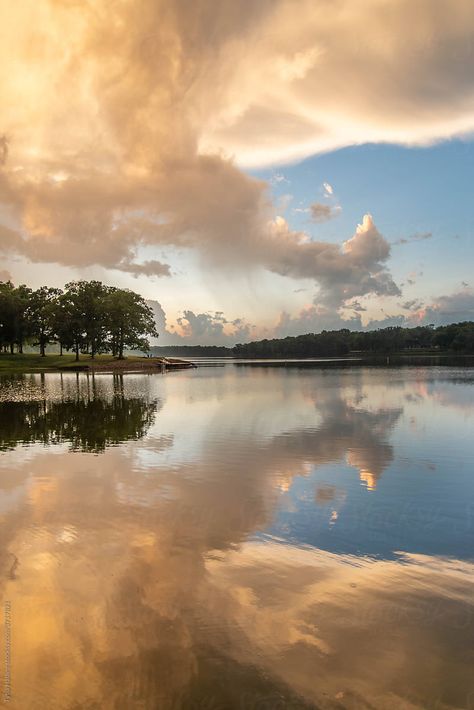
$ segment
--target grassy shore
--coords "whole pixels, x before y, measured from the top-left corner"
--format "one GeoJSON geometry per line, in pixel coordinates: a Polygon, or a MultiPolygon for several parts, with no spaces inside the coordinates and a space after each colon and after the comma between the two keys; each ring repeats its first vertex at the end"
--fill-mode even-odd
{"type": "Polygon", "coordinates": [[[121,361],[110,355],[98,355],[94,359],[86,355],[81,355],[79,361],[75,361],[75,355],[67,353],[62,356],[58,354],[48,354],[44,357],[34,353],[12,354],[0,353],[0,373],[24,373],[84,370],[91,371],[118,371],[122,372],[129,371],[161,369],[164,364],[167,370],[182,366],[190,366],[184,361],[176,360],[172,358],[149,358],[137,356],[129,356],[121,361]]]}

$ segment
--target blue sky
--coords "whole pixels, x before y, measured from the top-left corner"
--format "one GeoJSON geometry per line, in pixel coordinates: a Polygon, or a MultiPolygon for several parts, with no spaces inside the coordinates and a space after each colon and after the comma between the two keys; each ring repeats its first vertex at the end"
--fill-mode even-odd
{"type": "Polygon", "coordinates": [[[301,163],[251,172],[256,176],[269,181],[276,199],[292,196],[285,213],[294,228],[308,231],[314,238],[337,242],[351,234],[365,212],[371,213],[380,231],[392,243],[418,235],[431,234],[431,238],[392,246],[391,269],[399,282],[403,282],[409,273],[423,271],[423,277],[418,277],[416,293],[425,299],[462,288],[462,282],[472,284],[472,266],[474,262],[474,211],[472,207],[474,183],[474,143],[469,140],[450,140],[433,146],[421,148],[370,144],[345,148],[321,155],[312,156],[301,163]],[[342,207],[337,217],[321,224],[313,224],[308,214],[295,212],[295,208],[306,207],[317,200],[329,202],[325,196],[324,183],[329,183],[334,188],[334,201],[342,207]]]}
{"type": "Polygon", "coordinates": [[[474,6],[470,0],[334,0],[299,0],[296,14],[294,1],[198,0],[194,3],[160,0],[58,4],[55,0],[0,5],[0,278],[37,287],[43,284],[60,286],[74,279],[95,279],[135,290],[154,303],[161,343],[228,343],[341,327],[362,328],[401,323],[440,323],[474,319],[472,184],[474,168],[474,6]]]}

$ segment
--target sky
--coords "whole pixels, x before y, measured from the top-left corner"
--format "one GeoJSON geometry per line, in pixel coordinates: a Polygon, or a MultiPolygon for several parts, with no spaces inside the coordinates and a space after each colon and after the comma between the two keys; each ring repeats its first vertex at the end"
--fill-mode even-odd
{"type": "Polygon", "coordinates": [[[0,0],[0,280],[12,279],[15,284],[62,286],[73,279],[95,279],[139,292],[150,302],[157,320],[160,344],[225,344],[346,327],[354,329],[474,320],[473,246],[474,124],[474,4],[469,0],[291,0],[113,0],[24,0],[16,4],[0,0]]]}

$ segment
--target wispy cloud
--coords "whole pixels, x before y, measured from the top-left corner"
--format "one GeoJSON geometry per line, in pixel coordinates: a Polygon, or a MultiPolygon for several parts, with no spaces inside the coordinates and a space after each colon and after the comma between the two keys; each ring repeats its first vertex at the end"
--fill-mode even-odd
{"type": "Polygon", "coordinates": [[[424,241],[432,238],[433,236],[432,232],[426,232],[416,233],[407,237],[403,237],[397,240],[392,242],[393,245],[402,245],[414,242],[424,241]]]}

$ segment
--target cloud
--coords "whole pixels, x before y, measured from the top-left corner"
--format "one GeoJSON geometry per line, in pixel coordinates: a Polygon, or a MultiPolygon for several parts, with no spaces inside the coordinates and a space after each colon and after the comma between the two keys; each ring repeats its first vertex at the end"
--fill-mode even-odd
{"type": "Polygon", "coordinates": [[[406,314],[388,315],[384,318],[377,320],[370,320],[364,328],[370,330],[392,326],[413,327],[417,325],[427,325],[432,324],[437,326],[466,321],[474,321],[474,292],[470,288],[466,288],[461,291],[437,297],[429,303],[424,303],[419,299],[412,299],[404,302],[399,306],[410,313],[406,314]]]}
{"type": "Polygon", "coordinates": [[[291,231],[286,221],[280,217],[272,223],[272,233],[265,255],[264,263],[271,271],[296,278],[314,279],[319,285],[318,303],[338,309],[349,299],[371,293],[379,295],[400,295],[400,290],[384,266],[390,254],[390,246],[377,229],[370,215],[365,215],[352,238],[343,243],[342,250],[338,245],[309,240],[304,233],[291,231]]]}
{"type": "Polygon", "coordinates": [[[267,5],[258,3],[263,12],[246,34],[237,38],[225,62],[234,70],[228,74],[225,101],[201,138],[201,146],[220,146],[247,165],[275,164],[351,144],[378,141],[408,144],[424,144],[472,131],[474,127],[472,100],[474,91],[472,41],[474,11],[469,0],[460,0],[454,5],[447,0],[420,0],[415,7],[407,0],[394,3],[386,0],[361,0],[356,7],[348,0],[330,6],[322,0],[301,0],[296,15],[292,0],[284,0],[267,5]]]}
{"type": "Polygon", "coordinates": [[[122,262],[115,267],[121,270],[132,274],[136,278],[141,275],[161,277],[159,276],[170,276],[170,269],[169,265],[156,260],[149,260],[141,263],[122,262]]]}
{"type": "Polygon", "coordinates": [[[285,312],[281,313],[277,324],[272,332],[271,337],[279,337],[294,336],[311,332],[320,332],[324,330],[336,330],[344,328],[351,330],[373,330],[391,327],[409,327],[432,324],[436,326],[465,321],[474,321],[474,292],[469,287],[459,292],[434,298],[431,303],[425,304],[419,299],[411,299],[400,303],[398,306],[409,313],[387,314],[380,319],[372,318],[363,326],[360,314],[368,310],[359,301],[355,300],[347,302],[342,310],[328,307],[318,304],[315,297],[315,304],[305,307],[297,315],[293,316],[285,312]],[[347,315],[352,311],[353,315],[347,315]]]}
{"type": "Polygon", "coordinates": [[[386,328],[389,327],[409,327],[414,325],[414,323],[407,319],[407,317],[403,314],[401,315],[387,315],[380,319],[371,319],[366,325],[364,329],[368,331],[386,328]]]}
{"type": "Polygon", "coordinates": [[[405,238],[401,238],[391,243],[394,245],[402,245],[413,242],[423,241],[429,239],[433,236],[431,232],[424,232],[420,233],[416,233],[410,236],[405,238]]]}
{"type": "Polygon", "coordinates": [[[9,271],[3,269],[1,270],[0,271],[0,282],[6,282],[11,281],[11,275],[9,271]]]}
{"type": "Polygon", "coordinates": [[[366,310],[368,309],[359,302],[359,301],[355,300],[345,305],[349,308],[355,312],[359,312],[359,313],[368,311],[366,310]]]}
{"type": "Polygon", "coordinates": [[[413,319],[417,321],[421,324],[427,324],[442,325],[456,322],[469,321],[474,321],[474,292],[470,289],[466,289],[449,295],[440,296],[433,300],[431,304],[421,307],[413,313],[413,319]]]}
{"type": "Polygon", "coordinates": [[[327,196],[332,196],[334,192],[332,185],[327,182],[324,182],[323,185],[324,190],[327,196]]]}
{"type": "Polygon", "coordinates": [[[415,311],[421,308],[422,304],[420,300],[418,299],[411,299],[401,304],[401,307],[405,310],[410,310],[415,311]]]}
{"type": "Polygon", "coordinates": [[[6,136],[0,136],[0,166],[3,166],[6,162],[8,154],[8,142],[6,136]]]}
{"type": "Polygon", "coordinates": [[[281,313],[277,324],[272,333],[272,337],[278,338],[290,336],[295,336],[307,333],[318,333],[324,330],[338,330],[343,328],[347,328],[351,330],[362,330],[362,325],[361,320],[359,315],[355,315],[346,319],[340,314],[332,309],[329,309],[322,306],[312,305],[301,310],[297,316],[292,316],[286,312],[281,313]]]}
{"type": "Polygon", "coordinates": [[[184,310],[182,315],[177,318],[178,328],[168,324],[166,314],[161,304],[154,300],[148,300],[147,304],[152,308],[159,336],[158,345],[221,345],[232,346],[239,342],[251,340],[254,332],[254,326],[240,318],[229,320],[222,312],[204,313],[196,313],[189,309],[184,310]]]}
{"type": "Polygon", "coordinates": [[[310,205],[310,209],[312,220],[315,222],[322,222],[327,221],[337,216],[341,212],[341,207],[338,205],[333,206],[324,204],[319,202],[316,202],[310,205]]]}
{"type": "MultiPolygon", "coordinates": [[[[368,249],[360,259],[362,243],[374,241],[375,227],[366,225],[350,248],[312,241],[275,216],[266,183],[244,174],[237,166],[271,164],[366,140],[422,144],[474,129],[471,37],[474,26],[474,10],[467,0],[453,4],[439,0],[434,13],[432,0],[392,3],[363,0],[355,8],[346,0],[332,9],[322,0],[302,0],[295,14],[292,0],[263,0],[242,6],[232,0],[192,2],[159,0],[83,3],[27,0],[0,8],[0,77],[2,113],[0,153],[0,199],[5,228],[0,235],[2,251],[18,253],[33,261],[85,267],[95,264],[139,274],[168,275],[170,266],[156,261],[140,264],[140,247],[165,246],[197,250],[204,266],[248,271],[256,267],[318,282],[325,302],[341,303],[346,298],[370,293],[395,294],[398,290],[385,266],[390,250],[379,234],[375,260],[368,249]]],[[[326,182],[326,196],[334,192],[326,182]]]]}
{"type": "Polygon", "coordinates": [[[287,179],[284,174],[279,172],[275,172],[272,176],[270,180],[270,183],[275,185],[278,184],[283,183],[290,184],[290,180],[287,179]]]}
{"type": "Polygon", "coordinates": [[[243,340],[249,340],[252,328],[252,326],[241,319],[237,319],[230,321],[226,318],[222,312],[206,313],[195,314],[192,310],[185,310],[182,316],[176,319],[181,329],[179,336],[182,341],[187,341],[193,344],[199,344],[203,345],[210,344],[234,344],[243,340]]]}

